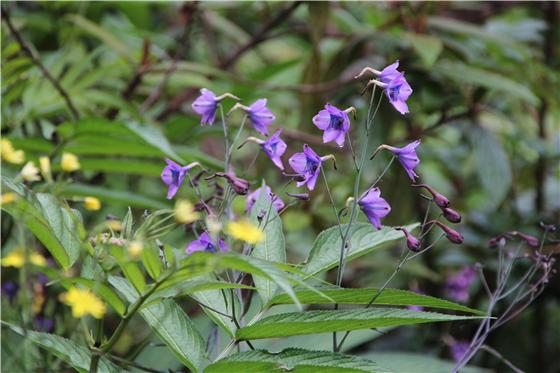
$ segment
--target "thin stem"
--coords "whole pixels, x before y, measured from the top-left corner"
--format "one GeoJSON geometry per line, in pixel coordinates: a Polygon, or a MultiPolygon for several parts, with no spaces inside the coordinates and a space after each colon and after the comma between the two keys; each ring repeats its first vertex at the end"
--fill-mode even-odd
{"type": "Polygon", "coordinates": [[[348,142],[352,157],[353,162],[356,169],[357,172],[359,169],[356,159],[356,155],[352,144],[352,140],[350,136],[349,132],[346,133],[348,142]]]}
{"type": "MultiPolygon", "coordinates": [[[[343,234],[341,223],[334,200],[331,193],[326,175],[324,171],[323,167],[321,167],[321,173],[324,180],[327,193],[329,197],[333,212],[337,220],[337,222],[339,229],[341,239],[343,239],[344,235],[343,234]]],[[[338,279],[337,281],[337,286],[338,284],[338,279]]]]}
{"type": "Polygon", "coordinates": [[[372,187],[376,186],[377,184],[382,178],[388,170],[394,161],[396,157],[394,156],[392,156],[392,157],[386,166],[373,184],[372,187]]]}
{"type": "Polygon", "coordinates": [[[228,159],[231,159],[231,156],[237,142],[244,128],[247,117],[247,115],[244,115],[240,126],[228,151],[228,159]]]}
{"type": "Polygon", "coordinates": [[[220,104],[218,104],[219,110],[220,108],[221,121],[224,134],[225,148],[224,173],[229,171],[229,165],[230,161],[229,157],[230,153],[230,149],[229,142],[227,126],[225,120],[225,116],[223,110],[223,106],[220,104]]]}
{"type": "Polygon", "coordinates": [[[518,368],[501,354],[498,351],[487,345],[483,345],[479,348],[483,350],[484,350],[496,357],[505,364],[516,373],[525,373],[524,371],[518,368]]]}

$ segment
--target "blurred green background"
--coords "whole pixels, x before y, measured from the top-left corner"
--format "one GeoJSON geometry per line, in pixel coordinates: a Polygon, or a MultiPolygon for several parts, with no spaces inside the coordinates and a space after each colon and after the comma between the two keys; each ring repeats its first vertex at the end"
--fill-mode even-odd
{"type": "MultiPolygon", "coordinates": [[[[350,153],[325,144],[310,119],[328,102],[342,108],[353,106],[359,111],[353,126],[363,126],[370,96],[359,96],[365,82],[352,79],[365,65],[380,69],[398,59],[414,92],[409,100],[410,114],[402,117],[385,100],[375,120],[372,149],[383,143],[399,146],[421,137],[419,174],[422,180],[447,196],[464,218],[459,229],[467,240],[460,248],[443,243],[404,270],[392,287],[415,288],[440,297],[447,272],[481,261],[491,269],[495,254],[485,247],[488,239],[508,229],[539,235],[538,222],[559,223],[560,202],[560,28],[558,3],[460,2],[415,3],[319,2],[179,2],[2,2],[12,22],[75,105],[81,118],[76,121],[62,97],[21,49],[2,19],[2,134],[33,161],[58,149],[78,154],[83,171],[73,182],[61,186],[55,192],[65,197],[97,196],[103,204],[102,213],[84,212],[85,223],[90,226],[110,215],[123,217],[129,204],[137,216],[145,210],[169,206],[160,177],[164,157],[200,162],[210,169],[219,170],[224,156],[221,126],[201,127],[190,106],[202,87],[235,94],[247,105],[264,96],[277,117],[274,127],[284,127],[289,156],[307,142],[320,154],[335,153],[339,168],[327,171],[334,198],[341,206],[352,191],[353,171],[350,153]]],[[[555,276],[546,292],[527,312],[490,337],[489,343],[526,372],[559,372],[557,347],[560,343],[560,283],[555,276]]],[[[364,353],[394,350],[424,353],[449,358],[445,336],[468,340],[476,325],[455,328],[448,324],[403,328],[380,336],[370,333],[357,340],[350,351],[364,353]]],[[[309,203],[300,203],[283,214],[290,263],[298,263],[306,257],[317,232],[335,223],[325,190],[320,184],[309,203]]],[[[400,167],[394,166],[380,185],[393,210],[383,223],[399,226],[423,219],[425,204],[400,167]]],[[[350,263],[343,282],[347,287],[379,286],[392,271],[400,249],[394,247],[350,263]]],[[[262,156],[252,163],[258,149],[249,145],[233,154],[237,173],[257,186],[264,177],[274,190],[282,188],[285,178],[262,156]]],[[[367,164],[364,185],[374,181],[389,159],[382,155],[367,164]]],[[[474,363],[500,371],[506,369],[495,358],[481,353],[474,363]]],[[[478,283],[471,290],[470,305],[483,308],[485,294],[478,283]]],[[[180,248],[186,244],[185,233],[178,228],[165,241],[180,248]]],[[[2,219],[2,244],[10,245],[11,221],[2,219]]],[[[15,176],[20,169],[3,163],[2,175],[15,176]]],[[[178,195],[194,200],[194,192],[184,187],[178,195]]],[[[241,113],[230,116],[230,126],[239,126],[241,113]]],[[[146,362],[162,351],[148,348],[146,362]]],[[[245,205],[240,196],[235,203],[240,213],[245,205]]],[[[309,338],[302,342],[315,346],[321,341],[309,338]]]]}

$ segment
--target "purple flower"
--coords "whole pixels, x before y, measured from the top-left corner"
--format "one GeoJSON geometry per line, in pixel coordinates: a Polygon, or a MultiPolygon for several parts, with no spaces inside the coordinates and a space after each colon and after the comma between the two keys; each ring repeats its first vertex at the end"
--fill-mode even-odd
{"type": "MultiPolygon", "coordinates": [[[[208,234],[205,232],[200,235],[199,239],[190,242],[186,249],[186,254],[190,255],[195,252],[200,251],[215,253],[218,251],[215,242],[213,242],[208,234]]],[[[223,239],[219,239],[218,243],[220,252],[226,252],[230,250],[227,245],[223,239]]]]}
{"type": "Polygon", "coordinates": [[[163,170],[161,174],[161,179],[168,187],[167,199],[171,199],[176,194],[178,190],[181,186],[188,171],[195,166],[199,164],[195,162],[183,167],[172,161],[166,158],[167,166],[163,170]]]}
{"type": "Polygon", "coordinates": [[[370,188],[361,196],[358,202],[359,206],[367,217],[371,224],[377,229],[381,229],[381,224],[380,219],[384,217],[390,213],[391,209],[390,205],[388,204],[386,200],[380,197],[381,192],[379,188],[370,188]]]}
{"type": "Polygon", "coordinates": [[[192,104],[192,109],[198,114],[202,116],[201,121],[201,125],[213,125],[216,115],[218,100],[215,94],[211,91],[205,88],[201,89],[201,94],[192,104]]]}
{"type": "Polygon", "coordinates": [[[313,122],[315,126],[324,131],[323,136],[323,142],[326,143],[334,141],[341,147],[344,145],[346,134],[349,130],[350,126],[350,121],[347,113],[327,103],[324,110],[319,111],[319,113],[313,117],[313,122]]]}
{"type": "Polygon", "coordinates": [[[460,341],[454,341],[450,346],[450,350],[453,360],[458,363],[465,355],[469,349],[470,344],[468,343],[470,342],[460,341]]]}
{"type": "Polygon", "coordinates": [[[1,286],[2,294],[5,294],[8,298],[10,303],[14,303],[13,302],[19,290],[19,286],[16,282],[10,281],[4,281],[1,286]]]}
{"type": "Polygon", "coordinates": [[[298,186],[306,185],[311,192],[314,188],[321,168],[322,160],[307,144],[304,144],[303,150],[305,151],[294,154],[289,160],[290,167],[303,179],[295,184],[298,186]]]}
{"type": "Polygon", "coordinates": [[[381,71],[380,76],[380,80],[384,83],[388,84],[389,83],[400,75],[402,72],[398,71],[399,64],[399,60],[396,60],[394,63],[386,67],[381,71]]]}
{"type": "Polygon", "coordinates": [[[469,288],[471,284],[472,284],[476,277],[476,270],[472,267],[464,267],[456,273],[448,276],[446,280],[444,288],[447,295],[452,299],[460,302],[464,302],[468,301],[469,297],[469,288]]]}
{"type": "Polygon", "coordinates": [[[398,71],[399,61],[397,61],[381,70],[380,78],[381,82],[385,84],[384,90],[390,102],[400,114],[405,114],[409,112],[406,102],[413,90],[404,77],[404,73],[398,71]]]}
{"type": "Polygon", "coordinates": [[[211,176],[206,178],[206,180],[210,180],[216,177],[220,177],[225,178],[228,183],[236,194],[242,195],[246,195],[249,190],[249,182],[246,180],[238,177],[231,171],[227,173],[222,172],[218,172],[211,176]]]}
{"type": "Polygon", "coordinates": [[[414,172],[414,168],[420,163],[420,161],[416,153],[416,149],[420,144],[420,140],[417,140],[401,148],[393,147],[386,145],[383,146],[390,151],[396,156],[397,156],[399,161],[404,168],[411,180],[414,181],[419,176],[414,172]]]}
{"type": "MultiPolygon", "coordinates": [[[[269,186],[265,185],[265,191],[272,201],[274,208],[278,211],[282,210],[285,205],[281,198],[274,194],[269,186]]],[[[246,207],[246,211],[249,212],[253,209],[252,208],[258,199],[260,195],[262,187],[257,189],[248,195],[246,201],[247,206],[246,207]]]]}
{"type": "Polygon", "coordinates": [[[33,324],[34,322],[35,329],[38,331],[50,333],[54,331],[54,321],[52,318],[48,318],[40,315],[37,315],[34,319],[33,324]]]}
{"type": "Polygon", "coordinates": [[[275,119],[275,115],[266,107],[267,99],[259,99],[252,104],[251,104],[247,110],[250,119],[255,130],[263,135],[268,135],[268,127],[275,119]]]}
{"type": "Polygon", "coordinates": [[[281,157],[285,152],[287,148],[286,144],[280,137],[282,130],[280,129],[273,134],[267,141],[262,141],[262,143],[259,143],[261,147],[264,152],[272,161],[279,169],[284,170],[284,166],[281,157]]]}

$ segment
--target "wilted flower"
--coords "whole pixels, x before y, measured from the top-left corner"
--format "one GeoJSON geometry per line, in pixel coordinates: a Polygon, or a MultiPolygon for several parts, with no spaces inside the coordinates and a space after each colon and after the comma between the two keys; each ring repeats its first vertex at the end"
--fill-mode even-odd
{"type": "Polygon", "coordinates": [[[200,218],[200,214],[196,211],[192,203],[186,200],[178,200],[175,205],[175,218],[177,222],[184,224],[188,224],[192,223],[200,218]]]}
{"type": "Polygon", "coordinates": [[[101,203],[98,198],[89,196],[84,198],[84,207],[88,210],[96,211],[100,209],[101,207],[101,203]]]}
{"type": "Polygon", "coordinates": [[[249,188],[249,183],[247,180],[239,178],[231,171],[227,173],[222,172],[218,172],[211,176],[206,178],[207,181],[216,177],[222,177],[226,179],[229,184],[236,194],[243,195],[247,195],[249,188]]]}
{"type": "Polygon", "coordinates": [[[371,224],[377,229],[381,229],[381,223],[380,219],[384,217],[390,213],[391,208],[387,201],[380,196],[381,193],[379,188],[370,188],[363,194],[358,201],[359,206],[367,217],[371,224]]]}
{"type": "MultiPolygon", "coordinates": [[[[215,243],[211,239],[207,232],[203,232],[197,240],[190,242],[186,249],[186,254],[190,255],[195,252],[199,251],[203,251],[212,253],[216,253],[218,250],[215,243]]],[[[223,239],[219,239],[218,242],[220,252],[227,252],[229,249],[227,245],[223,239]]]]}
{"type": "Polygon", "coordinates": [[[448,207],[444,208],[442,208],[442,212],[444,217],[450,222],[453,223],[457,223],[461,222],[461,215],[456,211],[448,207]]]}
{"type": "MultiPolygon", "coordinates": [[[[326,104],[324,110],[319,111],[319,113],[314,116],[312,120],[315,126],[324,131],[323,136],[323,142],[326,143],[334,141],[341,147],[344,145],[346,135],[350,127],[350,122],[347,111],[343,111],[330,104],[326,104]]],[[[352,108],[348,110],[354,109],[352,108]]]]}
{"type": "Polygon", "coordinates": [[[281,132],[282,134],[282,129],[277,131],[265,141],[254,137],[249,137],[244,143],[239,146],[239,148],[243,146],[246,142],[250,141],[259,144],[264,153],[269,157],[276,166],[282,170],[284,170],[284,166],[281,157],[285,152],[287,148],[286,144],[280,137],[281,132]]]}
{"type": "Polygon", "coordinates": [[[297,186],[307,185],[307,186],[310,191],[314,189],[320,170],[323,161],[330,157],[329,156],[319,157],[306,143],[303,147],[304,151],[295,154],[289,159],[289,163],[292,169],[300,176],[302,180],[297,182],[297,186]]]}
{"type": "Polygon", "coordinates": [[[439,193],[434,189],[428,185],[426,184],[414,184],[411,186],[416,187],[425,188],[432,196],[434,201],[437,206],[443,209],[444,208],[448,207],[450,202],[449,201],[445,196],[439,193]]]}
{"type": "Polygon", "coordinates": [[[197,162],[194,162],[188,165],[183,167],[169,159],[166,159],[167,166],[163,170],[161,176],[162,181],[168,186],[167,199],[171,199],[176,194],[178,190],[181,186],[188,171],[194,167],[201,165],[197,162]]]}
{"type": "Polygon", "coordinates": [[[80,169],[80,165],[78,157],[74,154],[66,152],[62,154],[61,161],[61,167],[64,172],[72,172],[80,169]]]}
{"type": "Polygon", "coordinates": [[[265,233],[261,229],[248,219],[244,219],[242,220],[229,222],[226,228],[226,233],[232,237],[236,239],[244,241],[250,244],[255,244],[265,239],[265,233]]]}
{"type": "Polygon", "coordinates": [[[421,248],[421,243],[419,239],[418,239],[409,232],[406,228],[402,227],[397,227],[396,230],[399,230],[403,232],[406,238],[407,246],[411,251],[415,252],[419,252],[421,248]]]}
{"type": "Polygon", "coordinates": [[[395,156],[396,156],[403,167],[412,181],[414,181],[419,176],[414,172],[414,168],[420,163],[420,161],[416,153],[416,149],[420,144],[420,140],[417,140],[401,148],[394,147],[387,145],[381,145],[376,151],[372,157],[381,149],[385,149],[390,151],[395,156]]]}
{"type": "Polygon", "coordinates": [[[77,318],[79,318],[91,314],[94,318],[101,319],[106,311],[106,305],[92,292],[89,290],[70,287],[67,292],[60,295],[60,301],[72,307],[72,315],[77,318]]]}
{"type": "Polygon", "coordinates": [[[476,277],[476,272],[475,268],[471,267],[465,267],[453,274],[450,274],[446,279],[444,288],[447,295],[452,299],[460,302],[464,302],[468,301],[469,297],[469,289],[476,277]]]}
{"type": "Polygon", "coordinates": [[[426,224],[428,226],[432,224],[436,224],[439,227],[445,232],[446,236],[447,239],[451,242],[455,244],[462,244],[464,240],[464,237],[458,232],[440,222],[436,220],[432,220],[426,224]]]}
{"type": "MultiPolygon", "coordinates": [[[[264,187],[267,195],[271,198],[274,207],[278,212],[284,208],[285,204],[280,197],[273,193],[272,193],[271,189],[267,184],[264,187]]],[[[246,211],[249,212],[251,211],[253,206],[258,199],[262,190],[262,187],[257,189],[248,195],[246,201],[246,211]]]]}
{"type": "Polygon", "coordinates": [[[39,171],[39,170],[35,165],[33,161],[28,161],[24,166],[21,171],[20,174],[23,180],[30,182],[40,180],[39,171]]]}
{"type": "Polygon", "coordinates": [[[201,94],[191,105],[193,109],[197,114],[201,115],[201,125],[213,125],[215,120],[218,103],[226,97],[230,97],[234,99],[239,100],[240,99],[230,93],[226,93],[220,96],[216,96],[211,90],[204,88],[200,90],[201,94]]]}
{"type": "Polygon", "coordinates": [[[259,99],[252,104],[246,110],[253,126],[256,131],[264,135],[268,135],[268,127],[275,119],[275,115],[266,107],[267,99],[259,99]]]}
{"type": "MultiPolygon", "coordinates": [[[[13,250],[7,255],[1,259],[1,265],[4,267],[10,267],[21,268],[25,263],[26,259],[24,249],[18,248],[13,250]]],[[[45,258],[40,254],[36,252],[28,252],[28,258],[29,262],[37,266],[46,266],[47,262],[45,258]]]]}
{"type": "Polygon", "coordinates": [[[15,150],[10,140],[6,139],[1,139],[0,150],[1,158],[7,162],[15,164],[22,164],[25,159],[25,154],[23,150],[15,150]]]}

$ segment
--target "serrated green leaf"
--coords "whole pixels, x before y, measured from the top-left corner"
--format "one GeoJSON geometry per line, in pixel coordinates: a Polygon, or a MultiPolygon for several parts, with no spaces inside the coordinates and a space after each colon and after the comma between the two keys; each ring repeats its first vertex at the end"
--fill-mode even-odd
{"type": "Polygon", "coordinates": [[[253,324],[237,330],[236,338],[242,340],[283,337],[294,335],[313,334],[374,328],[415,324],[421,323],[462,320],[480,319],[482,317],[447,315],[437,313],[385,308],[381,309],[373,309],[344,310],[312,311],[280,314],[267,317],[253,324]]]}
{"type": "MultiPolygon", "coordinates": [[[[334,226],[321,232],[314,241],[309,257],[301,270],[311,277],[321,272],[337,267],[339,262],[340,250],[342,243],[338,226],[334,226]]],[[[350,249],[347,255],[347,261],[360,257],[367,254],[403,237],[402,233],[390,227],[383,227],[379,231],[370,224],[364,223],[354,223],[351,227],[349,234],[350,249]]],[[[406,227],[410,232],[416,228],[419,224],[413,224],[406,227]]],[[[344,232],[347,225],[343,223],[342,228],[344,232]]]]}
{"type": "MultiPolygon", "coordinates": [[[[390,352],[376,352],[364,355],[364,357],[370,358],[381,365],[400,373],[448,373],[452,371],[456,364],[452,361],[444,360],[434,356],[430,356],[424,353],[412,353],[390,352]]],[[[461,373],[489,373],[493,372],[492,370],[476,367],[468,367],[461,368],[461,373]]]]}
{"type": "Polygon", "coordinates": [[[205,373],[264,373],[268,372],[273,373],[285,371],[303,373],[329,372],[352,373],[366,372],[373,373],[388,373],[393,371],[382,368],[373,361],[359,357],[324,351],[312,351],[300,349],[290,348],[277,353],[272,353],[260,350],[250,351],[238,353],[227,357],[212,364],[205,369],[205,373]]]}
{"type": "MultiPolygon", "coordinates": [[[[153,331],[169,348],[177,358],[181,362],[190,369],[195,372],[199,372],[202,366],[206,364],[205,343],[193,323],[177,303],[169,299],[165,299],[157,303],[144,308],[139,311],[140,314],[153,331]]],[[[110,276],[109,283],[113,286],[130,302],[136,301],[138,297],[137,293],[128,281],[122,277],[110,276]]]]}
{"type": "MultiPolygon", "coordinates": [[[[81,373],[87,373],[90,367],[91,353],[87,347],[80,345],[73,341],[56,335],[28,330],[25,331],[19,327],[2,321],[2,324],[8,327],[17,334],[24,336],[34,343],[50,352],[74,368],[81,373]]],[[[117,373],[126,371],[110,362],[110,361],[103,357],[98,361],[98,368],[97,372],[102,373],[117,373]]]]}
{"type": "MultiPolygon", "coordinates": [[[[481,315],[485,315],[485,312],[468,307],[449,301],[405,290],[386,288],[376,299],[373,304],[385,305],[408,306],[418,306],[459,311],[481,315]]],[[[296,295],[302,304],[330,304],[334,303],[343,304],[368,304],[379,289],[375,288],[358,288],[354,289],[346,288],[318,288],[325,297],[309,290],[297,290],[296,295]],[[327,297],[331,298],[330,301],[327,297]]],[[[281,304],[292,304],[291,298],[284,294],[279,294],[272,299],[269,303],[270,305],[281,304]]]]}

